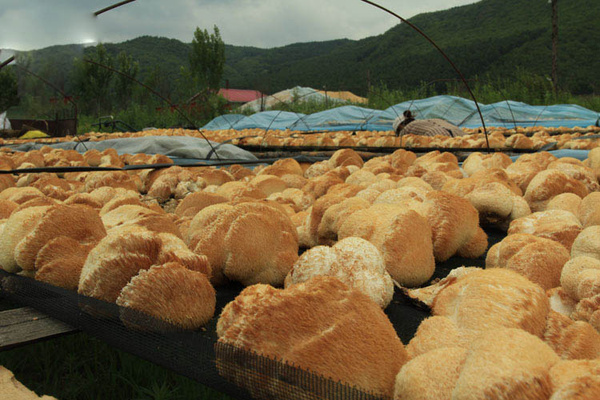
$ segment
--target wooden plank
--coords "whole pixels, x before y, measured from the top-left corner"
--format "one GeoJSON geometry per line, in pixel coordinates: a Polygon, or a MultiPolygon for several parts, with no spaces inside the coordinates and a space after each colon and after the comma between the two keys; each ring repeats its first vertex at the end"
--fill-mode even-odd
{"type": "Polygon", "coordinates": [[[26,322],[49,318],[48,316],[32,308],[28,307],[20,307],[11,309],[0,312],[0,328],[15,325],[26,322]]]}
{"type": "Polygon", "coordinates": [[[28,307],[21,308],[0,312],[0,350],[3,350],[20,345],[28,344],[42,339],[54,337],[76,331],[73,327],[54,319],[36,310],[28,307]]]}

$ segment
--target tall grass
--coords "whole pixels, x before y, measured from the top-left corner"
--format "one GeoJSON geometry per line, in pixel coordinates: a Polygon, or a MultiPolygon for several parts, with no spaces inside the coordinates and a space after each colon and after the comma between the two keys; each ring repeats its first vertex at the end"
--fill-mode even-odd
{"type": "Polygon", "coordinates": [[[406,101],[429,97],[438,93],[433,94],[433,89],[424,84],[419,88],[409,90],[393,89],[389,89],[384,83],[370,88],[368,96],[368,107],[372,109],[384,110],[396,104],[406,101]]]}
{"type": "MultiPolygon", "coordinates": [[[[532,105],[576,104],[594,111],[600,112],[600,96],[592,95],[576,95],[559,89],[555,89],[549,77],[531,74],[521,69],[517,69],[513,79],[497,78],[489,75],[471,80],[470,85],[478,101],[487,104],[510,100],[522,102],[532,105]]],[[[447,94],[469,98],[469,95],[463,84],[457,82],[447,83],[445,90],[447,94]]]]}
{"type": "Polygon", "coordinates": [[[132,355],[115,349],[101,341],[93,338],[83,332],[71,335],[57,338],[7,351],[0,352],[0,364],[11,370],[24,385],[39,394],[51,395],[61,400],[93,400],[100,399],[123,400],[137,399],[164,400],[204,399],[229,400],[229,397],[161,367],[132,355]]]}
{"type": "Polygon", "coordinates": [[[342,103],[330,101],[329,102],[314,100],[308,100],[304,101],[300,101],[293,103],[282,103],[275,106],[270,110],[278,110],[304,114],[312,114],[324,111],[342,106],[352,105],[361,106],[365,106],[364,104],[354,103],[342,103]]]}
{"type": "MultiPolygon", "coordinates": [[[[478,102],[487,104],[511,100],[534,105],[570,104],[576,104],[594,111],[600,112],[600,95],[574,95],[565,91],[555,90],[549,78],[531,74],[519,69],[515,73],[514,78],[499,78],[489,75],[468,80],[469,85],[478,102]]],[[[471,99],[470,95],[462,81],[454,80],[423,82],[419,87],[408,90],[396,89],[390,89],[383,84],[371,88],[368,98],[368,107],[375,109],[385,109],[393,105],[406,101],[419,99],[446,94],[471,99]]]]}

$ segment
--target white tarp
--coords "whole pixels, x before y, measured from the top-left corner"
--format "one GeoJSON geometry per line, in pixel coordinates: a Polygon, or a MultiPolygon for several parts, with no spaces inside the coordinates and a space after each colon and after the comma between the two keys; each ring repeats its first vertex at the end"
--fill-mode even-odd
{"type": "Polygon", "coordinates": [[[259,112],[263,110],[267,110],[279,105],[285,104],[307,102],[313,101],[319,102],[343,103],[347,101],[336,97],[327,96],[326,92],[307,87],[300,87],[298,86],[291,89],[287,89],[271,95],[258,99],[246,103],[240,107],[240,110],[245,111],[250,110],[254,112],[259,112]]]}
{"type": "Polygon", "coordinates": [[[2,112],[4,113],[0,113],[0,129],[4,129],[8,130],[12,129],[11,126],[10,122],[6,117],[6,112],[2,112]]]}

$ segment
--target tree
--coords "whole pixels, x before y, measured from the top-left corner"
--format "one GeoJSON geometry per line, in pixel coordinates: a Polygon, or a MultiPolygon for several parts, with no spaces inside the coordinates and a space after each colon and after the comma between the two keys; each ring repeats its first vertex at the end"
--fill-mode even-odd
{"type": "Polygon", "coordinates": [[[123,51],[118,54],[117,59],[118,71],[126,75],[116,74],[115,91],[120,107],[125,107],[130,102],[133,92],[135,82],[127,77],[136,78],[139,71],[139,66],[138,62],[134,61],[132,57],[123,51]]]}
{"type": "MultiPolygon", "coordinates": [[[[113,72],[101,66],[81,60],[75,60],[75,84],[81,98],[87,111],[99,116],[101,112],[105,112],[111,110],[111,101],[110,94],[113,72]]],[[[102,44],[98,44],[95,48],[95,53],[91,54],[87,58],[102,65],[113,67],[113,59],[107,52],[105,48],[102,44]]]]}
{"type": "Polygon", "coordinates": [[[223,112],[225,106],[224,99],[217,95],[225,68],[225,47],[218,28],[214,26],[214,33],[210,34],[207,30],[196,28],[192,42],[189,57],[189,68],[181,68],[178,84],[178,92],[183,103],[189,101],[188,108],[191,118],[200,123],[211,119],[223,112]]]}
{"type": "MultiPolygon", "coordinates": [[[[171,100],[173,96],[173,85],[166,72],[160,65],[154,65],[147,76],[144,83],[162,96],[171,100]]],[[[144,89],[139,93],[143,93],[143,97],[140,102],[143,104],[163,104],[162,101],[154,96],[148,96],[148,90],[144,89]]]]}
{"type": "Polygon", "coordinates": [[[217,91],[220,87],[225,65],[225,46],[221,38],[219,29],[214,25],[214,33],[209,34],[207,30],[203,30],[196,28],[192,42],[190,56],[189,55],[190,72],[200,90],[206,90],[217,91]]]}
{"type": "Polygon", "coordinates": [[[16,76],[12,70],[12,67],[4,67],[0,72],[0,114],[9,108],[9,107],[14,106],[19,104],[17,79],[16,76]]]}

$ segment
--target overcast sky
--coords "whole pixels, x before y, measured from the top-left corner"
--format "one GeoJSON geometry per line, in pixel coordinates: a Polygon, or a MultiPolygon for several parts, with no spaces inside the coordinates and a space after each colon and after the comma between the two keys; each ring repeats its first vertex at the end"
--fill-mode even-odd
{"type": "MultiPolygon", "coordinates": [[[[344,38],[359,39],[383,33],[399,22],[384,12],[358,0],[138,0],[93,18],[91,14],[120,0],[0,0],[0,47],[21,50],[37,49],[53,45],[92,42],[120,42],[143,35],[162,36],[190,42],[196,26],[212,30],[213,25],[219,26],[224,43],[269,48],[298,42],[319,41],[344,38]]],[[[476,0],[378,0],[377,2],[406,18],[425,12],[440,10],[476,2],[476,0]]]]}

